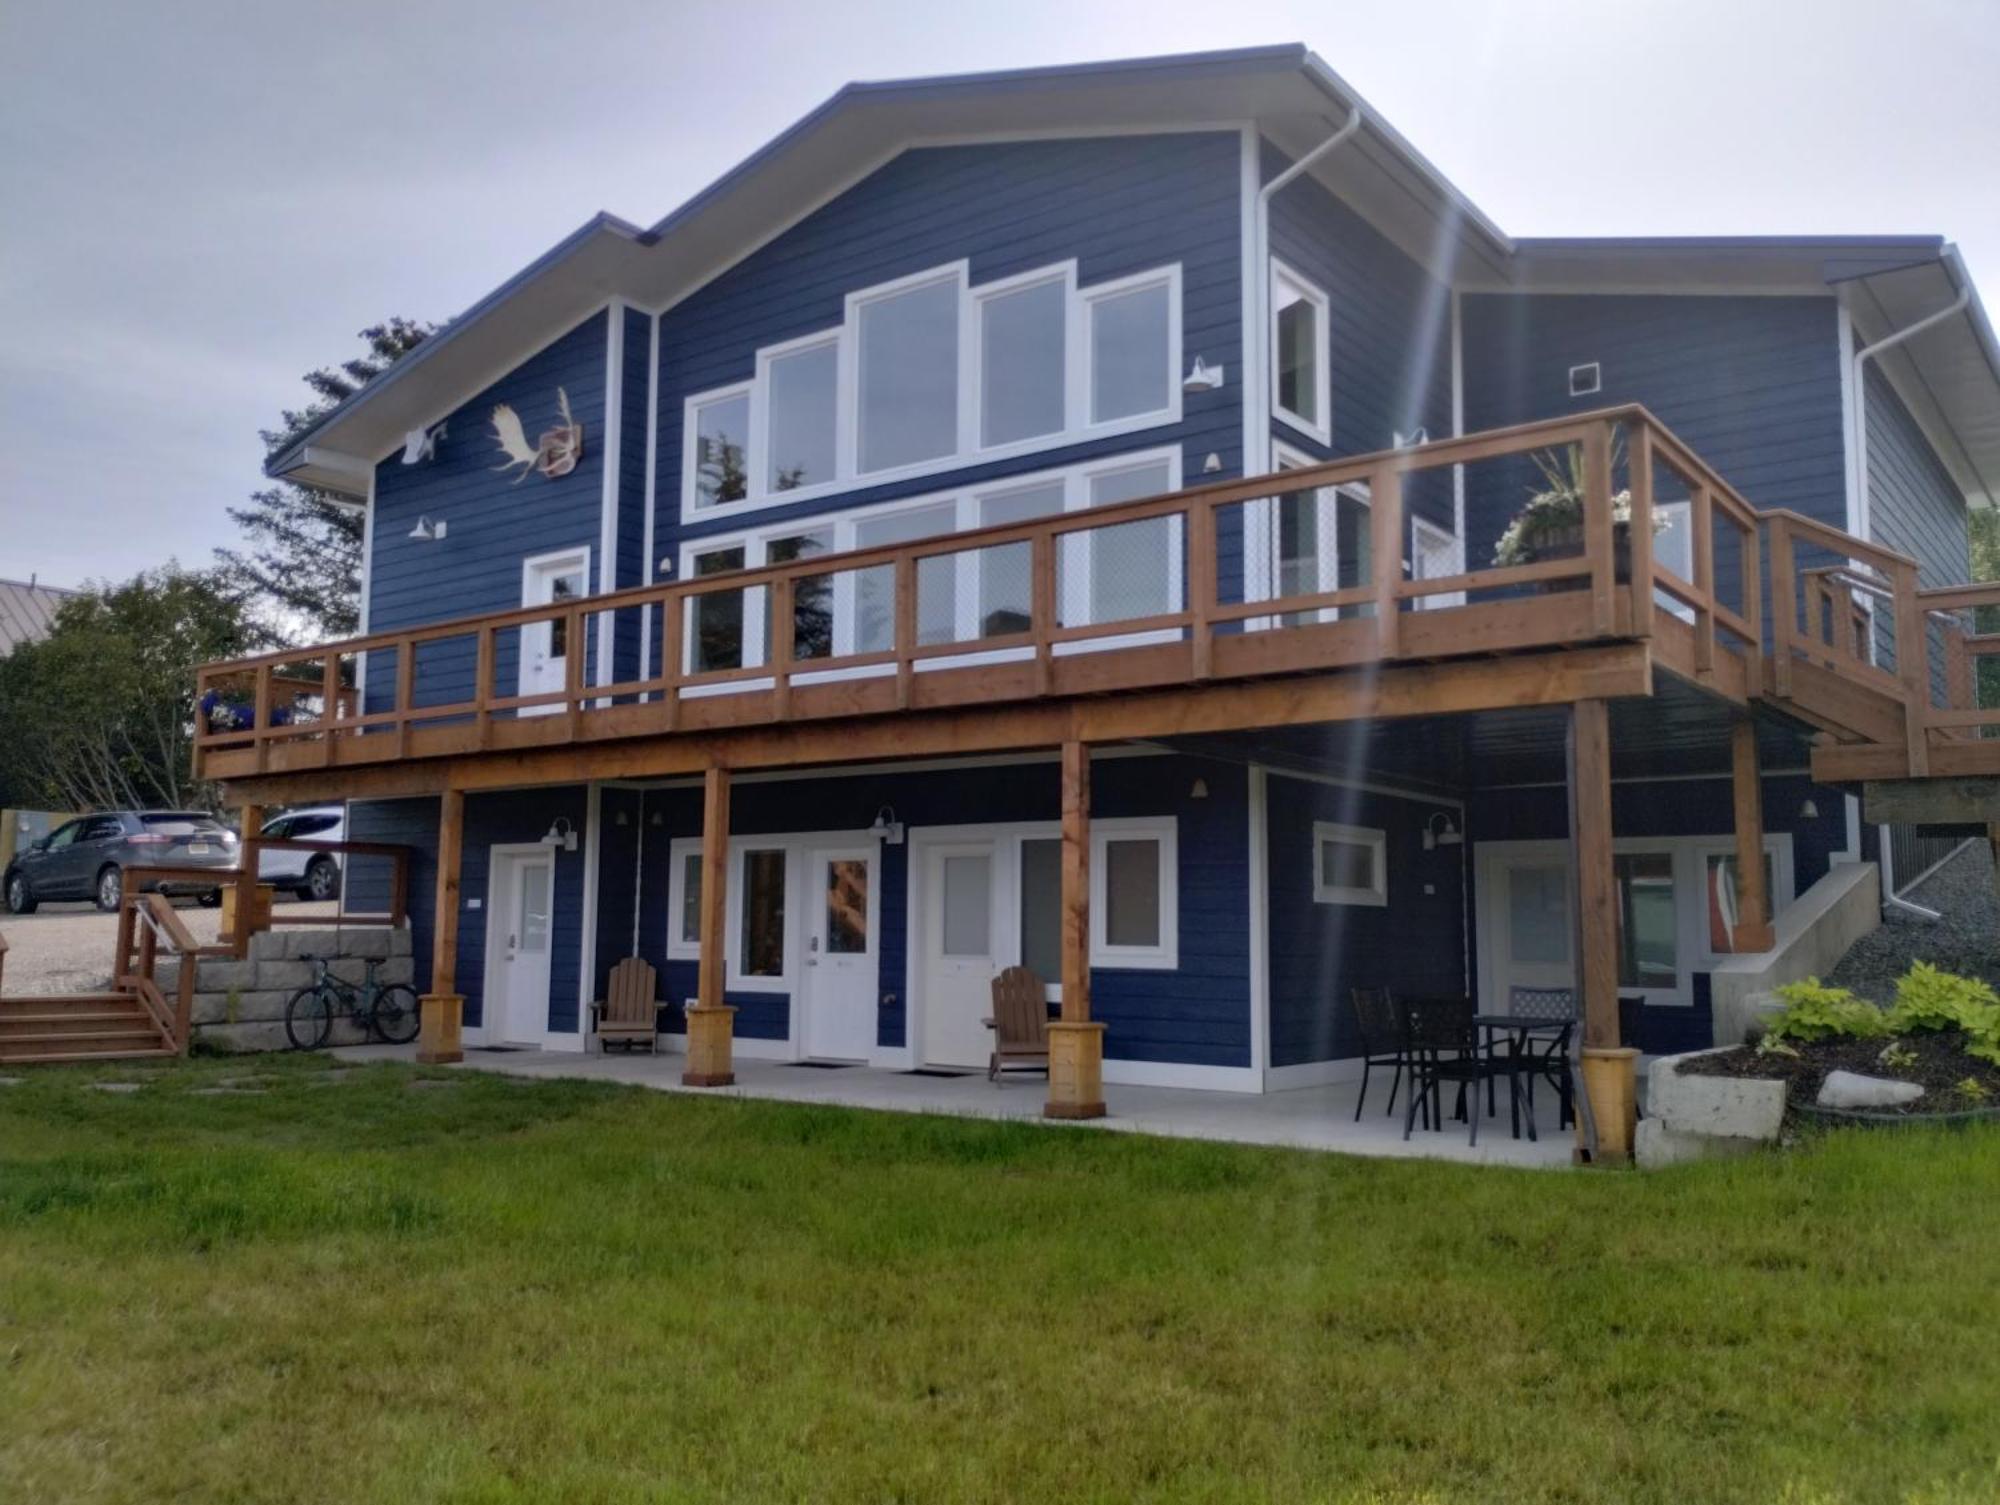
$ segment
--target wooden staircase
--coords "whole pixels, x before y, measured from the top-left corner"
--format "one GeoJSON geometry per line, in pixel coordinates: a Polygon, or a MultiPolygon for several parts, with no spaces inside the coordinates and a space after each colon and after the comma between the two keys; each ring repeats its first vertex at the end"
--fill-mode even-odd
{"type": "MultiPolygon", "coordinates": [[[[74,994],[9,997],[0,990],[0,1065],[45,1064],[178,1056],[182,1051],[175,1012],[152,979],[154,947],[150,928],[138,971],[120,974],[114,990],[74,994]]],[[[0,987],[4,987],[5,937],[0,935],[0,987]]],[[[182,967],[192,982],[193,958],[186,958],[182,967]]]]}

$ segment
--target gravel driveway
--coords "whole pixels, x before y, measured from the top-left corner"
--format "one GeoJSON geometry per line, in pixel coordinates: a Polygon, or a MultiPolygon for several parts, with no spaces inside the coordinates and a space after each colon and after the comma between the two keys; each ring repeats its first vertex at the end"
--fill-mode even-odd
{"type": "MultiPolygon", "coordinates": [[[[0,968],[0,992],[8,996],[92,991],[107,986],[117,931],[117,914],[101,913],[88,904],[43,904],[34,915],[0,914],[0,933],[9,947],[0,968]]],[[[213,944],[217,939],[221,911],[182,901],[175,906],[198,944],[213,944]]],[[[333,914],[334,903],[311,905],[278,900],[286,915],[333,914]]]]}

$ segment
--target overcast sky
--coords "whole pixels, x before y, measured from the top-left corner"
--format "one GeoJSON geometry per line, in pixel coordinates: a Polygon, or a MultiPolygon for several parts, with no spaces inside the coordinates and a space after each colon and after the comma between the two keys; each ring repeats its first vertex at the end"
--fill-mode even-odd
{"type": "Polygon", "coordinates": [[[458,312],[601,208],[648,225],[846,82],[1301,40],[1319,53],[1510,234],[1939,233],[1958,240],[1990,306],[2000,312],[2000,3],[1991,0],[1517,0],[1485,6],[1449,0],[1230,0],[1226,3],[926,0],[632,0],[628,3],[212,0],[0,0],[0,575],[62,584],[126,575],[174,556],[198,564],[233,534],[224,509],[260,485],[258,430],[307,397],[298,375],[354,351],[354,332],[393,313],[437,321],[458,312]]]}

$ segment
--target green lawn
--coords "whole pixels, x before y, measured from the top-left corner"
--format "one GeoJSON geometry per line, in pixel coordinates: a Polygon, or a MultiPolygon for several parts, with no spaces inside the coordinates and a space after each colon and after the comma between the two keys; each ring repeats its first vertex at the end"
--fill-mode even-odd
{"type": "Polygon", "coordinates": [[[39,1070],[0,1092],[0,1500],[957,1500],[1990,1501],[2000,1492],[2000,1133],[1842,1135],[1782,1157],[1654,1175],[1529,1172],[1332,1157],[1085,1132],[730,1101],[452,1073],[444,1087],[389,1065],[337,1072],[308,1057],[121,1071],[39,1070]],[[277,1079],[265,1095],[195,1095],[252,1072],[277,1079]],[[91,1080],[143,1080],[129,1096],[90,1090],[91,1080]]]}

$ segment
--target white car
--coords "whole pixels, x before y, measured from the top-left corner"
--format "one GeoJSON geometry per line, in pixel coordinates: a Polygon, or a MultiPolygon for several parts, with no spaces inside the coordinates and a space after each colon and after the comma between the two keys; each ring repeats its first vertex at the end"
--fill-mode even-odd
{"type": "MultiPolygon", "coordinates": [[[[281,849],[260,851],[258,870],[260,882],[293,892],[299,899],[325,901],[338,898],[342,886],[344,854],[281,849]]],[[[344,839],[344,807],[334,805],[291,810],[269,821],[260,829],[263,838],[337,843],[344,839]]]]}

